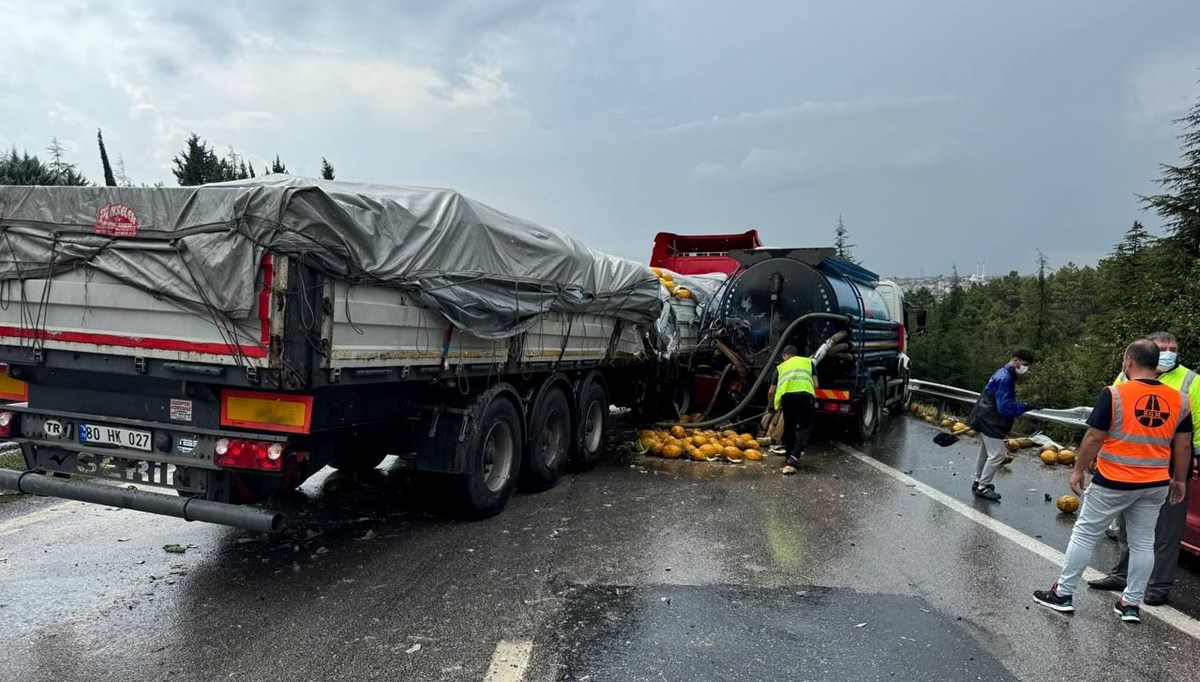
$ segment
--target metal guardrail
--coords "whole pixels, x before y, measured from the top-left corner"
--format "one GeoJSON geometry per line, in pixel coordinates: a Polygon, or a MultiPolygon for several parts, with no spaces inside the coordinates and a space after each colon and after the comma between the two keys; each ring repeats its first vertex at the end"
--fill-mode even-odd
{"type": "MultiPolygon", "coordinates": [[[[1086,419],[1090,416],[1092,408],[1083,406],[1066,409],[1044,409],[1025,413],[1022,417],[1082,429],[1087,429],[1086,419]]],[[[961,388],[912,379],[909,383],[909,388],[913,393],[970,404],[974,404],[979,399],[979,393],[961,388]]]]}

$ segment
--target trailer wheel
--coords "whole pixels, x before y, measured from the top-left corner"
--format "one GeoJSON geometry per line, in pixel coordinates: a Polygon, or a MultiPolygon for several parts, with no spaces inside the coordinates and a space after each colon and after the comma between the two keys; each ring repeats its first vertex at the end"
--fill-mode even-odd
{"type": "Polygon", "coordinates": [[[855,414],[853,434],[857,439],[864,441],[869,440],[879,428],[883,412],[882,384],[878,380],[873,382],[868,386],[865,398],[860,402],[855,414]]]}
{"type": "Polygon", "coordinates": [[[469,463],[470,474],[452,477],[449,482],[451,495],[458,504],[455,510],[459,515],[474,519],[488,518],[502,511],[510,499],[521,470],[522,423],[519,412],[512,399],[493,388],[480,396],[471,408],[474,417],[463,442],[458,445],[458,454],[469,463]]]}
{"type": "Polygon", "coordinates": [[[529,445],[522,478],[523,488],[533,491],[543,491],[552,488],[558,481],[565,469],[570,455],[572,440],[572,419],[570,402],[561,386],[551,386],[544,391],[535,405],[529,426],[529,445]]]}
{"type": "Polygon", "coordinates": [[[910,371],[906,369],[902,371],[901,376],[903,383],[901,387],[901,398],[889,408],[892,415],[900,415],[905,413],[911,400],[910,379],[910,371]]]}
{"type": "Polygon", "coordinates": [[[584,384],[579,397],[578,441],[573,462],[576,467],[582,470],[587,470],[595,467],[599,461],[604,445],[609,415],[609,404],[607,392],[600,381],[590,378],[584,384]]]}

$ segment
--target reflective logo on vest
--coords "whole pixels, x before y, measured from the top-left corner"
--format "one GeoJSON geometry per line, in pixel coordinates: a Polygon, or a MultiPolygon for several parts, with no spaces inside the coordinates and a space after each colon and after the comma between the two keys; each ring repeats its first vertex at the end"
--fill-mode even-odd
{"type": "Polygon", "coordinates": [[[1143,395],[1135,404],[1134,409],[1135,417],[1140,424],[1148,428],[1154,428],[1162,426],[1171,416],[1166,404],[1153,394],[1143,395]]]}

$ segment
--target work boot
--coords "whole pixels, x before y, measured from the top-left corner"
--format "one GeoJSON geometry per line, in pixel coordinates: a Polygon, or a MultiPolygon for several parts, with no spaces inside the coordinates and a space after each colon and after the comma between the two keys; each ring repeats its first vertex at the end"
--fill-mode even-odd
{"type": "Polygon", "coordinates": [[[1120,592],[1124,590],[1126,586],[1125,582],[1111,576],[1107,576],[1097,580],[1088,581],[1087,584],[1089,588],[1101,591],[1113,591],[1120,592]]]}
{"type": "Polygon", "coordinates": [[[979,483],[977,480],[972,482],[971,487],[971,491],[973,494],[977,492],[979,487],[979,483]]]}
{"type": "Polygon", "coordinates": [[[980,485],[974,491],[975,496],[992,501],[998,501],[1001,499],[1001,495],[995,491],[994,485],[990,484],[980,485]]]}

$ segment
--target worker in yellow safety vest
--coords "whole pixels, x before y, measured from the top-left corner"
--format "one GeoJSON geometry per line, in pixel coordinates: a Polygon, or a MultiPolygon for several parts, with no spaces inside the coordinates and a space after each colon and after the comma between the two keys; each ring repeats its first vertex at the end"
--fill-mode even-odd
{"type": "MultiPolygon", "coordinates": [[[[1154,555],[1154,567],[1142,603],[1153,606],[1166,604],[1175,579],[1181,544],[1186,523],[1188,502],[1185,490],[1185,501],[1178,505],[1164,504],[1160,509],[1155,530],[1154,555]]],[[[1192,406],[1192,441],[1193,467],[1195,457],[1200,455],[1200,402],[1200,383],[1195,372],[1178,363],[1178,342],[1175,336],[1167,332],[1157,332],[1145,337],[1157,345],[1160,351],[1156,379],[1164,385],[1179,391],[1188,398],[1192,406]]],[[[1119,518],[1107,532],[1116,531],[1120,552],[1117,562],[1105,577],[1087,583],[1093,590],[1118,591],[1125,589],[1128,578],[1129,548],[1126,532],[1119,518]]],[[[1122,372],[1114,382],[1114,386],[1122,385],[1127,379],[1122,372]]],[[[1186,478],[1190,480],[1190,471],[1186,478]]]]}
{"type": "Polygon", "coordinates": [[[799,356],[797,348],[793,345],[788,345],[783,350],[776,381],[770,386],[768,393],[768,404],[772,410],[783,410],[784,428],[782,439],[786,457],[782,473],[788,475],[796,473],[800,458],[804,453],[811,435],[815,414],[815,391],[818,383],[814,371],[814,362],[812,358],[799,356]]]}

